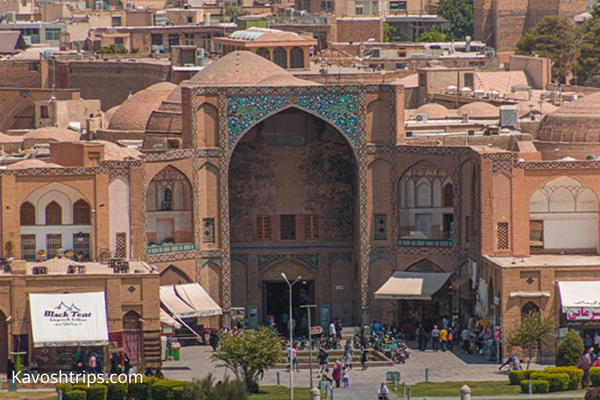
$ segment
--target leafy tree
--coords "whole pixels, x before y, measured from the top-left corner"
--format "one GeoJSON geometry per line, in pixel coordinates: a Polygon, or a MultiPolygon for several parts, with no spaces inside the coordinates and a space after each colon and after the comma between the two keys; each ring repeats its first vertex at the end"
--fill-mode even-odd
{"type": "Polygon", "coordinates": [[[578,74],[576,83],[591,86],[600,86],[600,8],[596,5],[591,12],[592,18],[588,19],[581,27],[581,35],[579,48],[579,52],[577,60],[577,70],[578,74]]]}
{"type": "Polygon", "coordinates": [[[552,75],[559,82],[563,82],[572,70],[576,54],[576,47],[577,33],[575,25],[566,17],[554,16],[546,16],[534,27],[529,30],[517,43],[515,53],[518,55],[529,55],[533,53],[537,55],[551,59],[552,63],[552,75]]]}
{"type": "Polygon", "coordinates": [[[433,26],[431,30],[428,32],[422,33],[419,37],[417,41],[420,42],[442,42],[446,41],[447,35],[442,32],[438,26],[433,26]]]}
{"type": "Polygon", "coordinates": [[[473,0],[440,0],[437,9],[437,15],[449,21],[450,27],[448,35],[448,39],[460,40],[464,40],[466,36],[472,36],[474,31],[473,22],[473,0]]]}
{"type": "Polygon", "coordinates": [[[521,347],[527,358],[527,369],[529,369],[530,363],[533,357],[535,350],[540,348],[540,343],[545,343],[548,338],[552,335],[557,326],[556,321],[552,315],[544,316],[538,311],[534,311],[529,313],[523,314],[517,323],[507,331],[507,341],[509,345],[514,346],[521,347]]]}
{"type": "Polygon", "coordinates": [[[257,374],[261,369],[275,366],[281,356],[282,351],[280,338],[277,333],[268,331],[267,327],[261,327],[258,331],[248,330],[237,336],[225,336],[221,338],[219,347],[213,354],[211,359],[222,363],[217,366],[229,369],[234,373],[236,377],[244,382],[250,392],[254,393],[258,392],[257,374]]]}
{"type": "Polygon", "coordinates": [[[108,47],[104,47],[100,48],[97,52],[97,54],[127,54],[128,52],[126,48],[118,46],[117,46],[113,44],[108,47]]]}
{"type": "Polygon", "coordinates": [[[556,356],[555,363],[557,367],[570,366],[576,366],[581,359],[581,357],[584,352],[584,346],[583,341],[578,333],[573,330],[569,330],[567,334],[563,339],[558,346],[556,356]]]}
{"type": "Polygon", "coordinates": [[[391,26],[387,23],[383,23],[383,40],[384,42],[388,42],[392,41],[392,39],[396,31],[396,29],[391,26]]]}
{"type": "Polygon", "coordinates": [[[238,379],[232,380],[227,376],[223,381],[220,381],[215,384],[215,379],[211,373],[200,380],[198,379],[194,379],[191,385],[185,385],[182,387],[181,400],[226,400],[235,399],[244,400],[248,399],[248,393],[245,384],[238,379]]]}
{"type": "Polygon", "coordinates": [[[226,9],[225,15],[229,20],[233,22],[237,22],[238,17],[243,16],[248,14],[249,13],[245,10],[240,8],[232,5],[228,5],[226,9]]]}

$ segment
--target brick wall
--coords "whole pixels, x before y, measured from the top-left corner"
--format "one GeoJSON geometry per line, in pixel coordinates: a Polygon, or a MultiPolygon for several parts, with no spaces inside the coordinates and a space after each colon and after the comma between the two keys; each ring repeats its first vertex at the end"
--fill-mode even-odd
{"type": "Polygon", "coordinates": [[[4,61],[0,62],[0,87],[41,88],[41,71],[40,62],[35,60],[30,61],[4,61]]]}
{"type": "Polygon", "coordinates": [[[355,19],[339,19],[336,21],[337,25],[337,42],[361,42],[373,39],[377,42],[383,42],[383,21],[380,19],[361,19],[357,18],[355,19]]]}

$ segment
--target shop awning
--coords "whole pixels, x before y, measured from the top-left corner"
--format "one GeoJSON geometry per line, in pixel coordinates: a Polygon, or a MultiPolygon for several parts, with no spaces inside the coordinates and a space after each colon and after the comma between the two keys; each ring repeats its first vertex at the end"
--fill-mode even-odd
{"type": "Polygon", "coordinates": [[[193,283],[189,284],[175,285],[175,290],[181,299],[182,299],[196,311],[196,316],[203,316],[222,315],[222,309],[211,297],[199,283],[193,283]]]}
{"type": "Polygon", "coordinates": [[[468,275],[463,275],[463,276],[459,278],[455,281],[453,283],[456,287],[460,287],[469,281],[471,277],[468,275]]]}
{"type": "Polygon", "coordinates": [[[176,329],[180,329],[182,325],[178,322],[172,317],[163,309],[161,307],[160,312],[160,319],[163,324],[172,326],[176,329]]]}
{"type": "Polygon", "coordinates": [[[163,305],[174,315],[180,318],[196,317],[197,315],[196,311],[188,304],[178,297],[175,291],[175,287],[172,285],[167,286],[160,286],[160,300],[163,305]]]}
{"type": "Polygon", "coordinates": [[[600,281],[559,281],[558,283],[561,301],[562,311],[565,312],[568,320],[600,320],[600,281]]]}
{"type": "Polygon", "coordinates": [[[375,292],[375,299],[382,299],[431,300],[433,294],[437,292],[446,282],[450,278],[451,273],[424,273],[397,271],[392,275],[384,285],[375,292]]]}
{"type": "Polygon", "coordinates": [[[510,293],[510,297],[532,298],[549,297],[550,297],[550,291],[511,291],[510,293]]]}
{"type": "Polygon", "coordinates": [[[104,292],[90,292],[85,293],[37,294],[33,293],[29,294],[30,306],[30,313],[34,347],[59,346],[99,346],[108,345],[109,341],[105,294],[104,292]]]}

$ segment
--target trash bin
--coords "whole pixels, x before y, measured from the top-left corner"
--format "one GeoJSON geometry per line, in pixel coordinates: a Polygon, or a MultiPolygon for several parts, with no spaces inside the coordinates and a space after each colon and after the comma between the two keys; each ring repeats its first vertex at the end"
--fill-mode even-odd
{"type": "Polygon", "coordinates": [[[175,361],[179,361],[180,359],[180,344],[177,342],[173,342],[170,347],[171,353],[172,356],[175,361]]]}
{"type": "Polygon", "coordinates": [[[393,382],[394,380],[394,375],[395,375],[394,371],[386,371],[386,382],[393,382]]]}

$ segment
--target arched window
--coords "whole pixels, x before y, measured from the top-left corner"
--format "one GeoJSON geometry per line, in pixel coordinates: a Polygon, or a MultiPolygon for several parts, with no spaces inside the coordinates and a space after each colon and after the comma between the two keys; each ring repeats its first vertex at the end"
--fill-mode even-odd
{"type": "Polygon", "coordinates": [[[264,59],[270,60],[270,53],[268,49],[264,47],[260,47],[256,52],[256,54],[260,56],[266,58],[264,59]]]}
{"type": "Polygon", "coordinates": [[[521,315],[525,315],[529,314],[533,312],[539,312],[540,310],[538,306],[533,302],[528,302],[522,307],[521,311],[521,315]]]}
{"type": "Polygon", "coordinates": [[[57,202],[53,201],[47,205],[45,210],[46,212],[46,225],[62,225],[62,208],[57,202]]]}
{"type": "Polygon", "coordinates": [[[274,49],[273,54],[273,62],[279,66],[287,69],[287,54],[285,49],[281,47],[278,47],[274,49]]]}
{"type": "Polygon", "coordinates": [[[140,314],[135,311],[131,310],[123,316],[122,322],[123,324],[123,349],[125,353],[127,353],[132,363],[136,363],[141,360],[142,354],[142,342],[141,338],[142,318],[140,314]]]}
{"type": "Polygon", "coordinates": [[[140,314],[135,311],[131,310],[123,316],[123,330],[139,330],[141,327],[141,318],[140,314]]]}
{"type": "Polygon", "coordinates": [[[20,222],[21,226],[36,225],[35,207],[31,202],[26,202],[21,205],[20,212],[20,222]]]}
{"type": "Polygon", "coordinates": [[[448,208],[453,206],[453,188],[452,184],[449,183],[444,186],[443,193],[443,207],[448,208]]]}
{"type": "Polygon", "coordinates": [[[429,259],[423,259],[413,264],[406,269],[407,272],[436,273],[440,273],[445,272],[442,268],[429,259]]]}
{"type": "Polygon", "coordinates": [[[159,210],[164,211],[186,211],[191,209],[191,201],[192,195],[191,186],[185,175],[175,168],[168,166],[155,175],[150,184],[147,194],[147,209],[151,211],[155,211],[159,210]]]}
{"type": "Polygon", "coordinates": [[[304,54],[303,50],[299,47],[295,47],[291,49],[290,54],[290,68],[304,68],[304,54]]]}
{"type": "Polygon", "coordinates": [[[91,224],[90,210],[90,206],[85,200],[81,199],[74,203],[73,208],[73,223],[76,224],[88,225],[91,224]]]}

